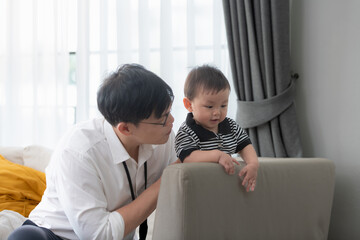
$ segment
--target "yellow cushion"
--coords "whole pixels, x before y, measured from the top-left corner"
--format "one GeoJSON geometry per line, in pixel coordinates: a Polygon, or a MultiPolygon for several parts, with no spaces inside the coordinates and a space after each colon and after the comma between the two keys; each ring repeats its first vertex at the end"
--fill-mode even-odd
{"type": "Polygon", "coordinates": [[[5,210],[5,209],[15,211],[27,217],[30,213],[40,201],[44,191],[46,187],[46,182],[45,173],[36,170],[28,167],[10,162],[0,155],[0,211],[5,210]]]}

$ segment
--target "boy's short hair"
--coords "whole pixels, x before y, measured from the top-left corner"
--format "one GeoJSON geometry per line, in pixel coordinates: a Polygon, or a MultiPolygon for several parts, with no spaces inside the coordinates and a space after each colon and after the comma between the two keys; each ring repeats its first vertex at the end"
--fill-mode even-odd
{"type": "Polygon", "coordinates": [[[111,74],[104,80],[97,93],[97,101],[98,109],[104,117],[112,126],[116,126],[119,122],[128,122],[136,125],[144,119],[149,118],[153,112],[156,118],[160,118],[164,112],[172,103],[174,95],[171,88],[159,77],[150,71],[146,70],[143,66],[136,64],[124,64],[117,71],[111,74]]]}
{"type": "Polygon", "coordinates": [[[203,65],[194,68],[190,71],[186,79],[184,87],[184,96],[190,100],[193,100],[198,92],[198,91],[202,90],[208,92],[212,92],[216,93],[222,90],[229,89],[230,91],[230,86],[228,80],[220,70],[215,67],[208,65],[203,65]]]}

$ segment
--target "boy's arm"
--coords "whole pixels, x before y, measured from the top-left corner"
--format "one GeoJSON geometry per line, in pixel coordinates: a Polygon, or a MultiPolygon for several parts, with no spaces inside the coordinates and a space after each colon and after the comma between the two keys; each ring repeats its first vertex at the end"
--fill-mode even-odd
{"type": "Polygon", "coordinates": [[[192,137],[188,131],[182,127],[181,127],[178,132],[175,139],[175,149],[180,160],[184,162],[212,162],[221,164],[225,170],[229,174],[233,174],[235,171],[234,163],[239,164],[238,162],[229,155],[219,150],[213,150],[201,151],[197,145],[196,140],[192,137]]]}
{"type": "Polygon", "coordinates": [[[245,186],[247,191],[253,191],[256,185],[257,172],[259,165],[259,164],[256,152],[254,148],[251,144],[249,144],[239,152],[240,155],[247,165],[239,172],[239,176],[243,178],[242,185],[245,186]]]}
{"type": "Polygon", "coordinates": [[[239,153],[241,157],[246,163],[248,165],[255,165],[257,168],[259,165],[258,158],[255,150],[252,144],[249,144],[239,152],[239,153]]]}
{"type": "Polygon", "coordinates": [[[238,165],[240,164],[233,158],[230,155],[223,152],[219,150],[208,150],[206,151],[196,150],[192,152],[191,153],[191,154],[185,158],[183,162],[211,162],[218,163],[224,167],[225,171],[229,174],[233,174],[235,171],[234,163],[238,165]]]}

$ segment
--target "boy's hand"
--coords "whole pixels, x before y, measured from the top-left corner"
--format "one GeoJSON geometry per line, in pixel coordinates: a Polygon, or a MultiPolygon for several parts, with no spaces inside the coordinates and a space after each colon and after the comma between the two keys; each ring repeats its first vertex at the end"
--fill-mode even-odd
{"type": "Polygon", "coordinates": [[[176,161],[170,164],[171,165],[175,164],[182,163],[180,159],[177,159],[176,161]]]}
{"type": "Polygon", "coordinates": [[[239,165],[239,162],[237,161],[228,154],[227,154],[223,152],[220,155],[218,163],[224,167],[226,173],[231,175],[235,173],[235,168],[234,163],[238,165],[239,165]]]}
{"type": "Polygon", "coordinates": [[[242,169],[239,173],[240,178],[243,179],[242,184],[246,189],[247,192],[252,191],[254,191],[256,185],[256,181],[257,175],[258,166],[254,164],[249,164],[242,168],[242,169]]]}

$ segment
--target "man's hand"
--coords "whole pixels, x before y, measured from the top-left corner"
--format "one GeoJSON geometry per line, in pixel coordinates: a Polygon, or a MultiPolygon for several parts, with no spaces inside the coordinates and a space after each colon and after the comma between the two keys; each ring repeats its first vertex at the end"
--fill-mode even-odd
{"type": "Polygon", "coordinates": [[[235,168],[234,163],[238,165],[239,165],[239,162],[230,156],[230,155],[223,152],[221,152],[218,163],[224,167],[226,173],[231,175],[235,173],[235,168]]]}
{"type": "Polygon", "coordinates": [[[252,191],[254,191],[256,185],[256,181],[257,175],[258,165],[256,164],[249,164],[242,168],[242,169],[239,173],[240,178],[243,179],[242,184],[246,189],[247,192],[252,191]]]}

